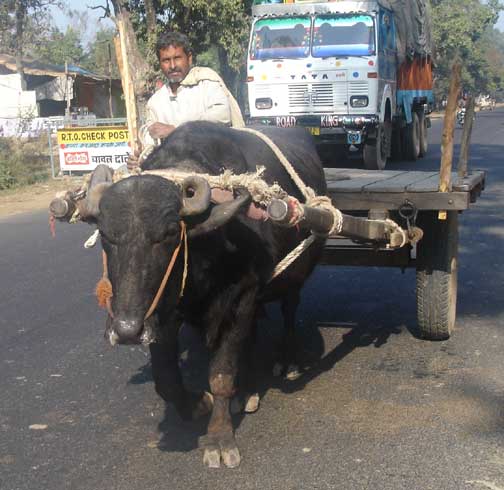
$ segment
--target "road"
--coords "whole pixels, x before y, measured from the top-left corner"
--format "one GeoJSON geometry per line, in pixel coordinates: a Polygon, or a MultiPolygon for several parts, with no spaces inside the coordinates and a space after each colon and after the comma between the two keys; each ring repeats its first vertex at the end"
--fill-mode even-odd
{"type": "MultiPolygon", "coordinates": [[[[0,359],[0,490],[111,490],[266,489],[419,490],[504,489],[504,264],[501,258],[504,241],[504,200],[501,190],[504,180],[504,109],[477,114],[470,165],[488,171],[487,188],[476,205],[461,217],[458,327],[449,342],[423,342],[412,335],[415,323],[414,271],[325,267],[318,268],[306,287],[298,326],[305,361],[311,368],[296,382],[282,381],[269,376],[272,346],[277,335],[278,311],[273,307],[261,325],[259,353],[264,360],[261,409],[255,414],[236,418],[237,438],[244,459],[239,469],[206,470],[196,442],[205,429],[205,422],[185,423],[155,395],[146,350],[141,347],[109,347],[103,339],[104,313],[98,310],[92,291],[101,273],[99,250],[84,251],[82,245],[93,229],[86,225],[58,225],[56,240],[49,235],[46,213],[25,214],[0,220],[0,288],[2,292],[0,359]]],[[[393,163],[388,168],[436,169],[440,158],[441,120],[432,123],[430,157],[415,164],[393,163]]],[[[192,360],[195,340],[186,330],[183,341],[189,350],[186,373],[188,382],[202,383],[205,368],[192,360]]]]}

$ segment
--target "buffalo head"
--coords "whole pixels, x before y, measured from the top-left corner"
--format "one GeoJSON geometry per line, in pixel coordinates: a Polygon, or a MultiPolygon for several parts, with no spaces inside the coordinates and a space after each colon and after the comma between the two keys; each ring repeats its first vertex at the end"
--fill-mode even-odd
{"type": "MultiPolygon", "coordinates": [[[[211,205],[210,186],[206,180],[197,176],[188,177],[180,187],[173,182],[158,176],[146,175],[130,177],[112,184],[110,172],[105,172],[101,168],[93,176],[86,200],[80,206],[81,214],[86,221],[96,222],[100,232],[102,244],[107,260],[107,270],[113,293],[105,336],[113,343],[148,343],[158,335],[156,314],[146,319],[147,314],[160,287],[169,264],[182,239],[181,230],[183,222],[187,224],[189,238],[210,232],[227,222],[241,209],[250,203],[250,196],[245,193],[232,201],[216,206],[211,205]]],[[[169,318],[175,311],[182,287],[184,264],[184,251],[182,246],[174,262],[172,271],[161,298],[156,307],[156,312],[163,311],[165,318],[169,318]]]]}

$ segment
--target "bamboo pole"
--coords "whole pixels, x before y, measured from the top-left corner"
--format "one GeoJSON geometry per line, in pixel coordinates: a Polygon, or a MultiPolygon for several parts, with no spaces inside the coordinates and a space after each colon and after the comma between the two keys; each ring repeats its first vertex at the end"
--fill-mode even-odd
{"type": "Polygon", "coordinates": [[[473,126],[475,109],[475,100],[473,96],[470,96],[467,101],[461,144],[460,156],[458,163],[458,176],[460,180],[467,176],[469,154],[469,150],[473,126]]]}
{"type": "Polygon", "coordinates": [[[451,189],[451,177],[453,156],[454,136],[456,117],[457,105],[461,84],[461,64],[457,61],[453,66],[448,99],[445,113],[443,133],[442,137],[441,154],[440,182],[439,189],[440,192],[449,192],[451,189]]]}
{"type": "Polygon", "coordinates": [[[119,68],[120,68],[123,90],[125,98],[130,146],[133,153],[137,153],[139,149],[138,138],[138,117],[134,87],[127,54],[126,32],[123,20],[119,14],[116,19],[119,34],[119,38],[115,37],[114,41],[119,68]]]}

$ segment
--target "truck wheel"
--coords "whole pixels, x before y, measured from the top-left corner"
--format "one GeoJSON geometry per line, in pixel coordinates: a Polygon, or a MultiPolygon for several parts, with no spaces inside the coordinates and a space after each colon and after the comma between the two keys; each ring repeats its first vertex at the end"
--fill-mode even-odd
{"type": "Polygon", "coordinates": [[[419,157],[423,157],[427,154],[428,148],[428,132],[427,119],[423,111],[418,114],[419,120],[419,157]]]}
{"type": "Polygon", "coordinates": [[[400,161],[403,157],[403,153],[401,133],[401,128],[396,128],[392,130],[391,149],[391,159],[395,161],[400,161]]]}
{"type": "Polygon", "coordinates": [[[391,131],[392,129],[390,121],[385,121],[383,125],[382,124],[378,125],[376,139],[365,143],[363,150],[363,159],[365,168],[371,170],[383,170],[386,166],[388,155],[388,150],[390,145],[391,131]]]}
{"type": "Polygon", "coordinates": [[[458,213],[454,211],[447,212],[447,219],[443,221],[438,219],[437,212],[427,211],[419,215],[418,226],[424,230],[424,236],[418,245],[417,256],[416,287],[417,313],[418,330],[420,337],[429,340],[445,340],[449,338],[453,330],[456,316],[457,287],[458,218],[458,213]]]}
{"type": "Polygon", "coordinates": [[[420,153],[420,129],[419,120],[418,116],[416,112],[412,112],[412,123],[406,125],[404,129],[403,140],[404,145],[403,152],[404,150],[404,155],[407,160],[416,161],[420,153]]]}

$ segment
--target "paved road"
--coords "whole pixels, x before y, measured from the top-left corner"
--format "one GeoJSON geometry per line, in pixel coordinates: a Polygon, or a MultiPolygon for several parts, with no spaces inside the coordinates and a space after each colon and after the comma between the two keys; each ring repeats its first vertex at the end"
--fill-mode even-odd
{"type": "MultiPolygon", "coordinates": [[[[500,191],[504,178],[504,110],[478,114],[471,159],[473,166],[488,171],[488,187],[477,205],[461,219],[458,328],[450,341],[436,344],[418,340],[411,334],[415,321],[414,272],[382,269],[319,268],[306,287],[299,326],[305,357],[313,368],[296,383],[279,382],[268,375],[271,346],[277,334],[278,311],[272,308],[268,319],[263,322],[261,348],[265,350],[262,406],[258,413],[235,420],[244,463],[237,470],[206,470],[196,441],[204,429],[204,423],[184,423],[155,396],[145,350],[140,347],[111,348],[102,340],[104,314],[97,309],[92,291],[101,269],[98,251],[84,251],[81,246],[92,229],[85,225],[59,226],[55,241],[49,236],[45,212],[0,220],[0,288],[2,295],[0,358],[0,489],[5,490],[89,490],[268,489],[417,490],[504,489],[504,266],[501,257],[504,241],[504,200],[500,191]]],[[[416,164],[392,164],[389,168],[438,168],[441,121],[433,123],[431,157],[416,164]]],[[[187,364],[188,380],[200,384],[205,371],[190,359],[187,364]]],[[[187,331],[184,340],[194,350],[194,340],[187,331]]]]}

